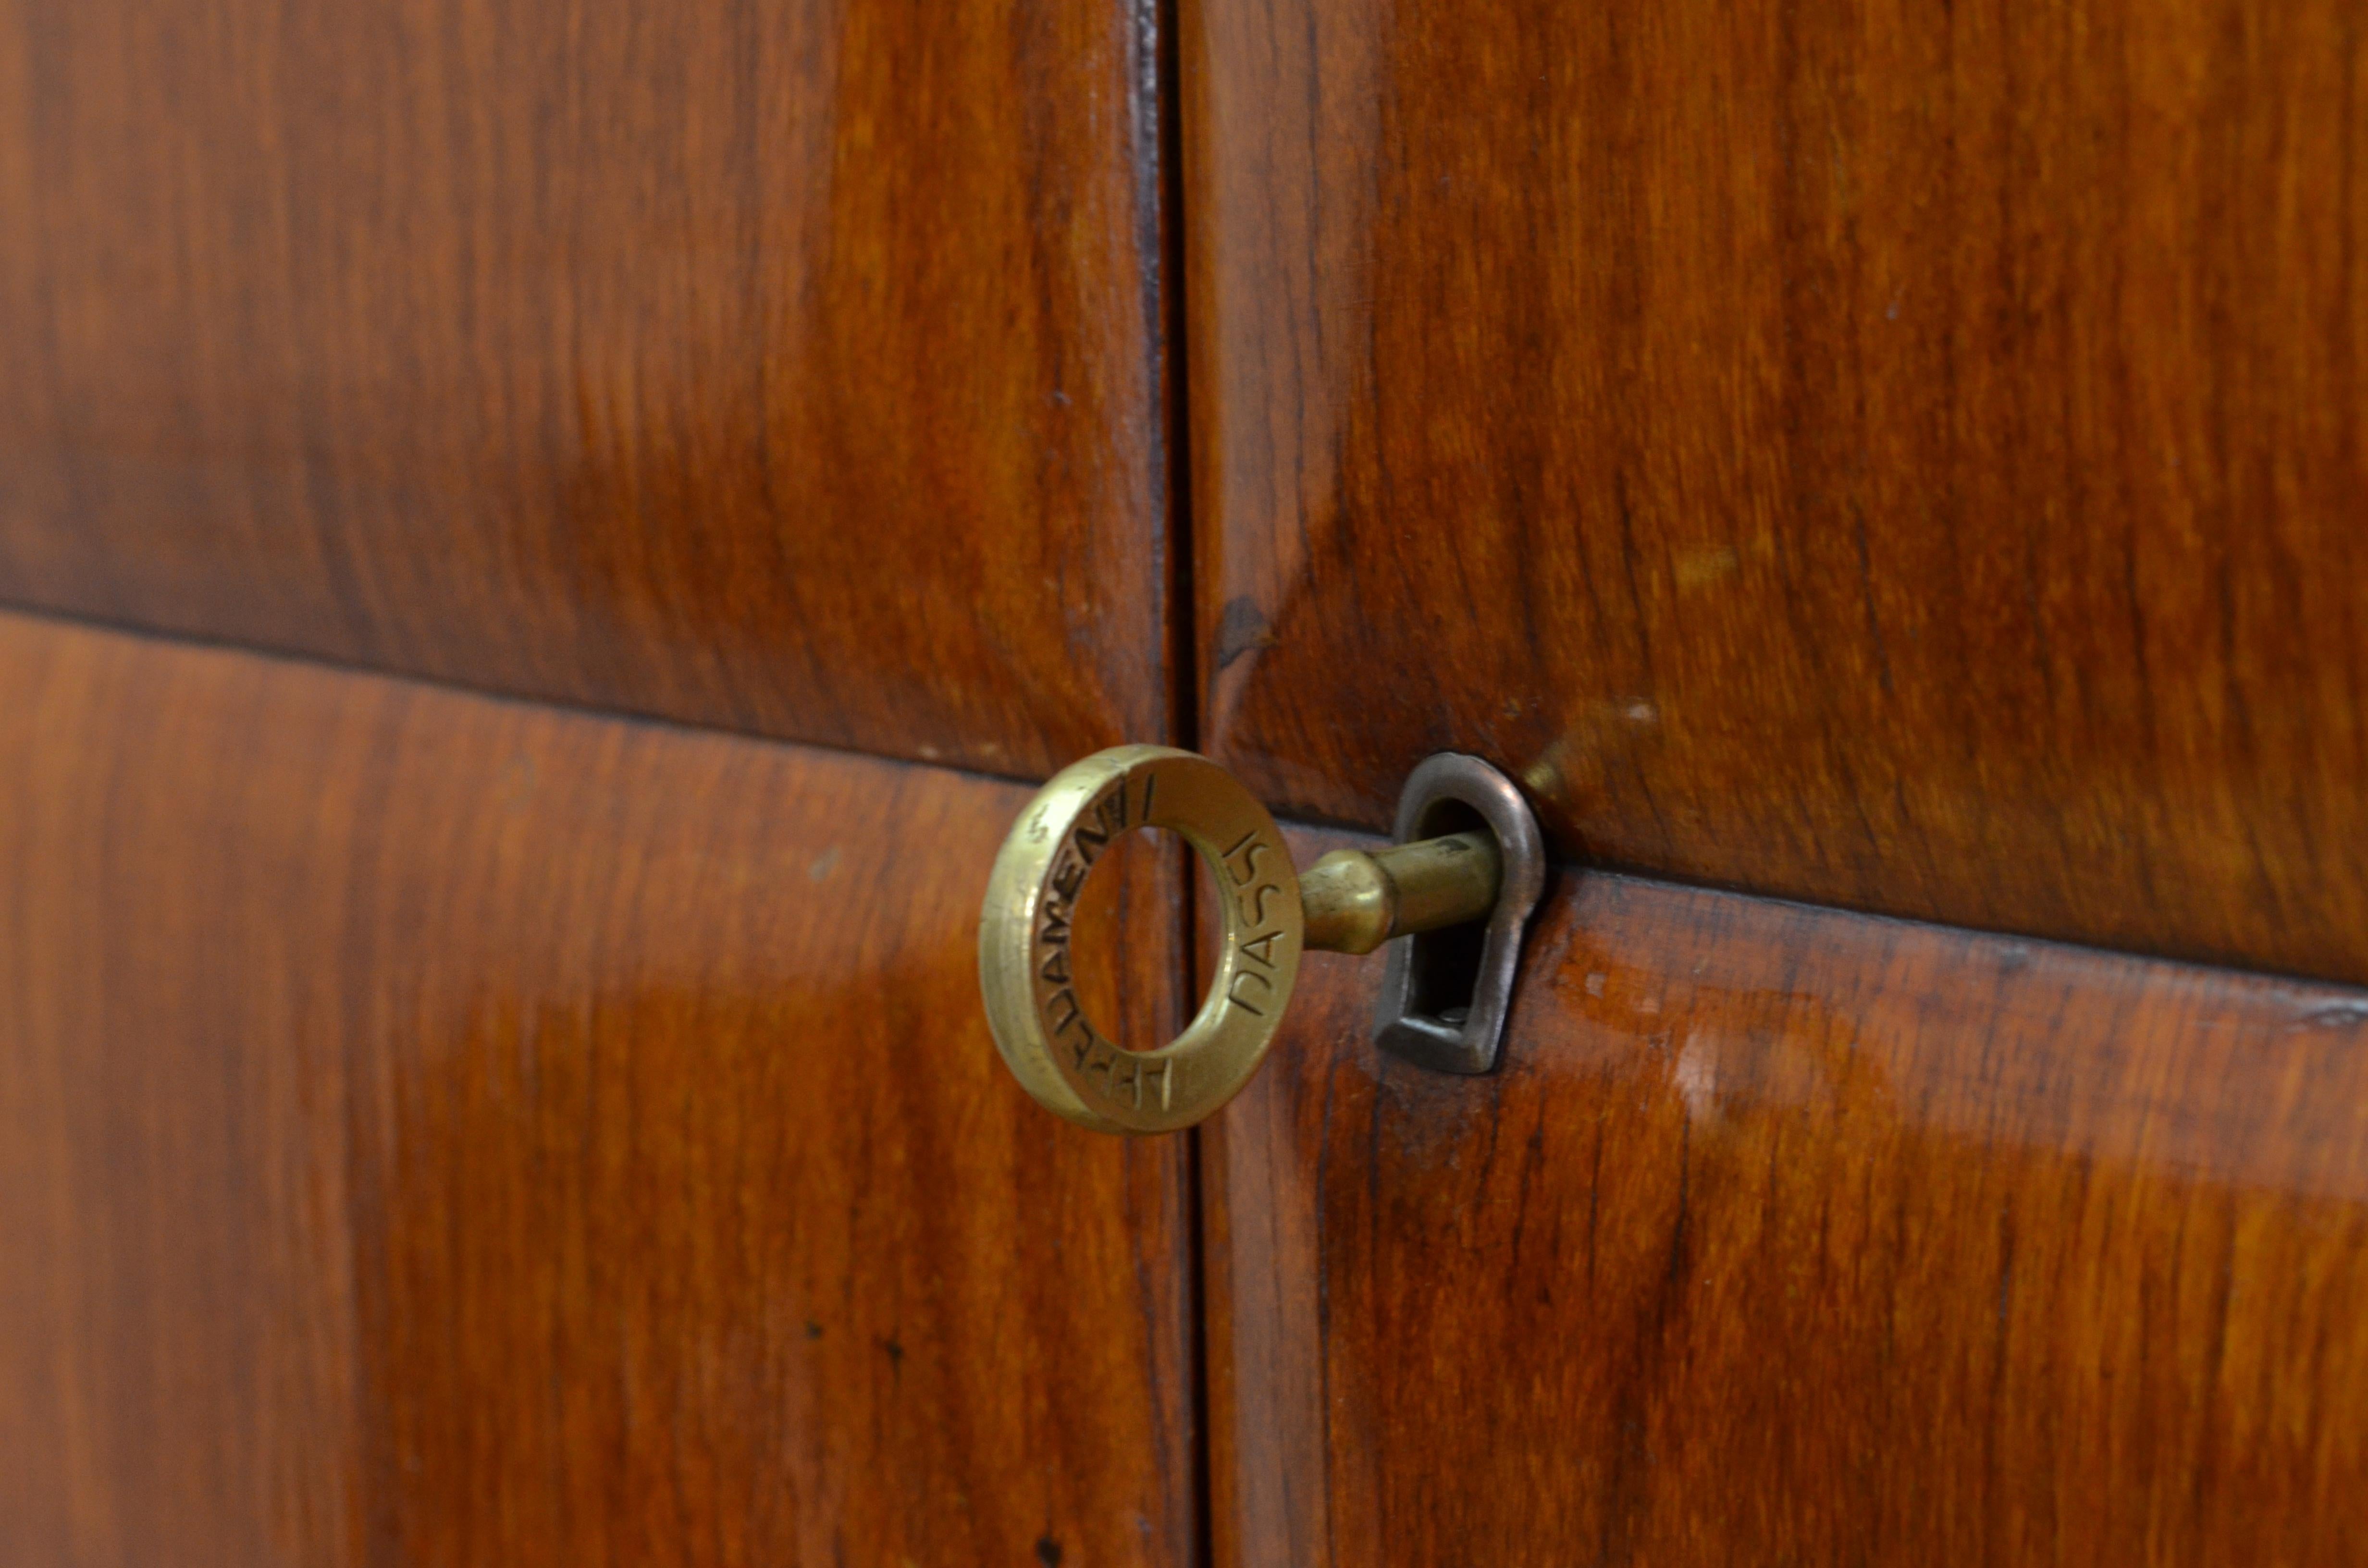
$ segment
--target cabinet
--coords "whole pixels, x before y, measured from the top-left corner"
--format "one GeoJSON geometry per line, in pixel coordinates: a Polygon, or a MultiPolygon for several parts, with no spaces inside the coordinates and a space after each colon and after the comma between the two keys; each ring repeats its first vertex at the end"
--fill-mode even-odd
{"type": "MultiPolygon", "coordinates": [[[[2158,1561],[2348,1562],[2368,1550],[2368,617],[2351,549],[2367,498],[2358,35],[2340,6],[1688,0],[1681,4],[697,0],[658,13],[524,0],[0,2],[0,1536],[25,1563],[1291,1563],[2158,1561]],[[1472,751],[1523,784],[1555,858],[1496,1074],[1447,1078],[1374,1052],[1371,969],[1314,954],[1267,1072],[1196,1131],[1122,1141],[1047,1117],[1003,1073],[977,1004],[975,924],[989,860],[1034,779],[1127,739],[1205,751],[1282,813],[1299,853],[1371,841],[1422,756],[1472,751]]],[[[1132,1041],[1174,1032],[1206,951],[1182,862],[1139,843],[1095,885],[1096,1006],[1132,1041]]]]}

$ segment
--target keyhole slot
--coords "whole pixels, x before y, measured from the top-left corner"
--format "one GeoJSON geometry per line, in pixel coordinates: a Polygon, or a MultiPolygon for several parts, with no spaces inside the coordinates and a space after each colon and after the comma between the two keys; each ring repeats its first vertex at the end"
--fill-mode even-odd
{"type": "MultiPolygon", "coordinates": [[[[1461,1028],[1473,1005],[1486,946],[1487,927],[1484,921],[1473,921],[1405,938],[1411,944],[1408,1014],[1435,1020],[1452,1028],[1461,1028]]],[[[1430,838],[1468,832],[1494,833],[1483,813],[1459,800],[1438,801],[1423,813],[1414,837],[1430,838]]]]}

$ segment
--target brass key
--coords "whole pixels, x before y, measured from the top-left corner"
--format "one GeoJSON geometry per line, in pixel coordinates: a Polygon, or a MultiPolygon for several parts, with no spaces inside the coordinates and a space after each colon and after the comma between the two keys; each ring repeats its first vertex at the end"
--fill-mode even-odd
{"type": "Polygon", "coordinates": [[[1469,995],[1430,995],[1408,943],[1394,952],[1375,1034],[1385,1049],[1447,1072],[1484,1072],[1495,1062],[1520,931],[1543,885],[1543,850],[1527,804],[1502,774],[1478,759],[1445,753],[1417,768],[1400,809],[1401,839],[1445,812],[1483,824],[1372,851],[1337,850],[1297,873],[1271,814],[1223,767],[1193,753],[1149,744],[1106,749],[1061,771],[1027,807],[1001,848],[990,879],[979,935],[982,989],[997,1049],[1030,1094],[1053,1112],[1097,1131],[1150,1134],[1199,1123],[1228,1101],[1258,1068],[1289,1005],[1304,948],[1365,955],[1395,938],[1488,921],[1469,995]],[[1147,825],[1176,831],[1201,855],[1219,887],[1224,935],[1205,1002],[1179,1038],[1152,1051],[1124,1051],[1086,1017],[1075,985],[1071,941],[1078,894],[1097,858],[1120,834],[1147,825]]]}

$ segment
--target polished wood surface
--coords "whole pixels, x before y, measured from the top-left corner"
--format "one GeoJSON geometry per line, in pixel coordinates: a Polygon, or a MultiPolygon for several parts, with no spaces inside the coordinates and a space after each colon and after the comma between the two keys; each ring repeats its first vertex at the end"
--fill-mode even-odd
{"type": "Polygon", "coordinates": [[[333,0],[290,7],[234,0],[0,1],[0,599],[543,697],[1035,778],[1097,746],[1169,732],[1157,115],[1148,98],[1149,4],[1003,0],[945,7],[875,0],[688,0],[655,10],[537,0],[333,0]]]}
{"type": "Polygon", "coordinates": [[[1378,828],[1417,759],[1451,746],[1520,769],[1565,855],[1873,910],[2337,978],[2368,980],[2368,584],[2357,562],[2368,476],[2368,37],[2344,0],[1880,5],[1873,1],[1190,0],[1181,34],[1197,608],[1206,745],[1281,809],[1378,828]]]}
{"type": "MultiPolygon", "coordinates": [[[[974,919],[989,858],[1024,792],[996,782],[636,722],[580,717],[356,674],[0,615],[0,1537],[21,1563],[1160,1563],[1195,1562],[1185,1144],[1099,1139],[1039,1112],[996,1060],[976,997],[974,919]]],[[[1173,1027],[1174,883],[1141,875],[1115,898],[1117,1018],[1130,1030],[1173,1027]]]]}
{"type": "MultiPolygon", "coordinates": [[[[1533,927],[1501,1072],[1470,1080],[1381,1060],[1365,1038],[1378,966],[1313,954],[1268,1071],[1204,1132],[1214,1534],[1220,1564],[1932,1562],[2352,1563],[2368,1554],[2368,997],[2366,994],[1594,874],[1565,874],[1533,927]]],[[[1334,842],[1299,835],[1303,859],[1334,842]]]]}

